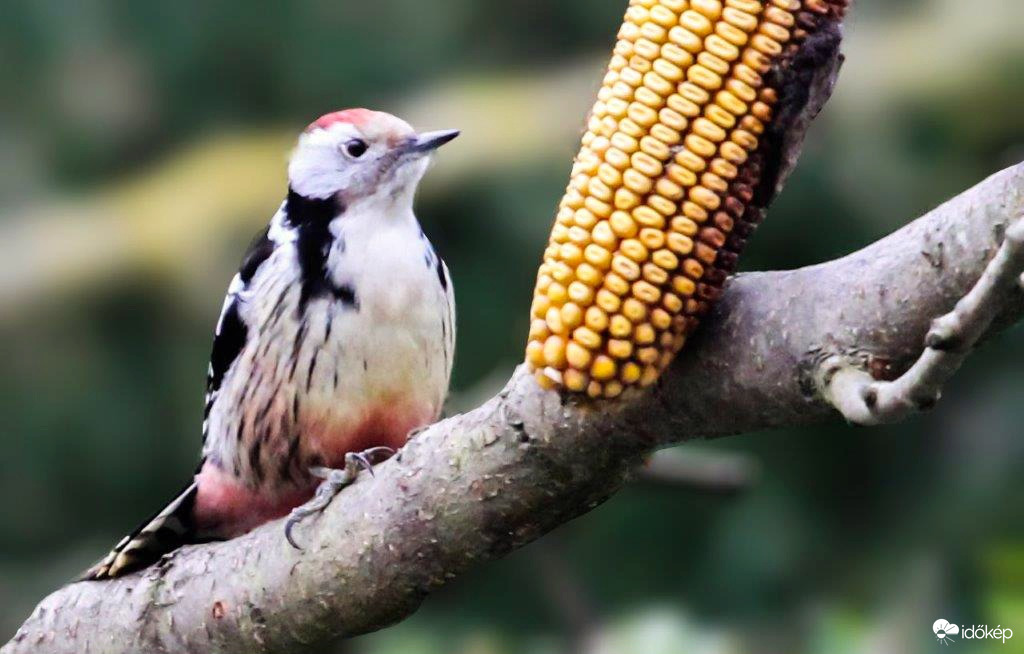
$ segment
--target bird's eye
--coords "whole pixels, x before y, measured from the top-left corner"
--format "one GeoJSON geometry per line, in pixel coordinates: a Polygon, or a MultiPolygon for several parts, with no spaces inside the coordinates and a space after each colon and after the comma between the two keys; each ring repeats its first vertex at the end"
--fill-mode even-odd
{"type": "Polygon", "coordinates": [[[365,141],[358,139],[353,139],[347,142],[344,147],[345,152],[350,156],[354,158],[358,158],[365,154],[369,147],[365,141]]]}

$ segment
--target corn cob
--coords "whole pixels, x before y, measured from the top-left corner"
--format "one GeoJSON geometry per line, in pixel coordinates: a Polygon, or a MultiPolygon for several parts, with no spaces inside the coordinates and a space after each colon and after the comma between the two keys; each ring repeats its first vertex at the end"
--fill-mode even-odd
{"type": "MultiPolygon", "coordinates": [[[[650,386],[674,358],[720,291],[741,250],[775,193],[780,172],[781,138],[806,101],[809,81],[800,71],[816,64],[800,62],[814,35],[830,29],[834,36],[849,0],[631,0],[601,89],[593,109],[538,274],[525,359],[541,386],[612,399],[630,388],[650,386]]],[[[825,50],[830,57],[838,46],[837,35],[825,50]]]]}

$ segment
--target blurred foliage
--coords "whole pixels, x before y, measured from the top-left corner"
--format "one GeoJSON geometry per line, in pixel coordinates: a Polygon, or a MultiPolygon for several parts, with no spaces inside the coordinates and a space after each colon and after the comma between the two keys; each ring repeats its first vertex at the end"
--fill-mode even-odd
{"type": "MultiPolygon", "coordinates": [[[[294,134],[314,116],[341,106],[368,105],[393,111],[426,128],[463,127],[466,135],[442,154],[424,186],[418,213],[456,278],[460,331],[452,407],[467,407],[495,388],[520,357],[534,267],[625,0],[514,0],[507,2],[381,0],[375,3],[85,0],[7,0],[0,13],[0,338],[7,345],[0,369],[0,400],[9,455],[0,460],[0,637],[10,633],[40,597],[81,569],[174,492],[195,463],[209,335],[228,280],[249,238],[274,212],[283,194],[284,159],[294,134]]],[[[748,435],[705,446],[755,457],[764,469],[759,484],[739,496],[717,496],[638,485],[548,538],[453,583],[404,624],[346,645],[345,651],[385,654],[860,652],[927,652],[939,647],[929,631],[933,620],[1009,626],[1020,632],[1007,646],[959,641],[965,652],[1024,652],[1024,404],[1024,331],[1019,328],[979,351],[933,413],[897,427],[859,431],[840,425],[748,435]]],[[[826,260],[866,244],[1023,155],[1024,6],[1017,0],[860,0],[848,28],[848,60],[835,97],[813,129],[801,166],[744,260],[746,269],[793,267],[826,260]]]]}

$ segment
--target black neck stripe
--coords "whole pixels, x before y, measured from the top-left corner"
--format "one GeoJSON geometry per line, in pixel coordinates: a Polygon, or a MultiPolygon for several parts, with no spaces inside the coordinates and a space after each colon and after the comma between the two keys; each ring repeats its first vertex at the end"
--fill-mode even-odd
{"type": "Polygon", "coordinates": [[[304,306],[311,298],[334,294],[334,290],[326,268],[327,260],[333,241],[330,231],[330,222],[345,212],[345,206],[337,198],[321,199],[306,198],[290,188],[286,205],[286,221],[297,229],[298,233],[297,247],[302,279],[302,289],[300,297],[300,306],[304,306]]]}

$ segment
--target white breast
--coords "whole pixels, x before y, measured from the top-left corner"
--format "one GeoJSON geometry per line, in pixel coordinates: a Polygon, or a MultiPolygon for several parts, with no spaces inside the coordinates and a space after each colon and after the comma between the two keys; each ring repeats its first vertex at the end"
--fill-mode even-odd
{"type": "Polygon", "coordinates": [[[433,252],[414,221],[377,225],[375,230],[346,229],[343,220],[342,229],[331,256],[329,265],[335,283],[356,288],[358,311],[342,312],[337,318],[339,355],[343,366],[354,362],[362,372],[352,376],[351,394],[365,397],[368,402],[398,395],[428,403],[439,413],[447,388],[451,365],[446,335],[449,330],[450,296],[441,285],[435,266],[427,257],[433,252]]]}

